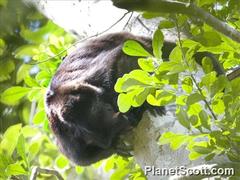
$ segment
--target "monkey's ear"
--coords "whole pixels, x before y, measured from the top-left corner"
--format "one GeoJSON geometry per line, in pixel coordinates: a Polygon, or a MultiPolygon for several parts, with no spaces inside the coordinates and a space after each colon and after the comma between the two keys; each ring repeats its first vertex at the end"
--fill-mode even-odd
{"type": "Polygon", "coordinates": [[[73,81],[69,82],[58,87],[58,92],[62,93],[63,94],[67,94],[84,93],[88,93],[101,94],[103,93],[103,89],[99,87],[92,85],[91,85],[87,83],[80,83],[76,81],[73,81]]]}

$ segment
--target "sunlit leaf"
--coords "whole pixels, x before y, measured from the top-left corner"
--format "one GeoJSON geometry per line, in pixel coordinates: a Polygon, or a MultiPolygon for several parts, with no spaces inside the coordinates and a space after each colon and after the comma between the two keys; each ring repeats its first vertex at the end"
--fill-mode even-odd
{"type": "Polygon", "coordinates": [[[84,172],[84,168],[80,166],[75,166],[76,173],[78,174],[82,174],[84,172]]]}
{"type": "Polygon", "coordinates": [[[176,111],[176,115],[180,124],[184,126],[185,128],[190,129],[190,122],[186,111],[181,107],[179,107],[176,111]]]}
{"type": "Polygon", "coordinates": [[[185,77],[183,81],[182,82],[182,88],[186,93],[190,94],[192,92],[193,88],[193,83],[191,77],[185,77]]]}
{"type": "Polygon", "coordinates": [[[146,58],[139,58],[138,61],[138,63],[142,70],[149,72],[153,72],[155,68],[153,60],[149,58],[145,59],[146,58]]]}
{"type": "Polygon", "coordinates": [[[10,73],[12,73],[14,71],[15,67],[14,61],[12,60],[7,59],[5,60],[1,60],[0,63],[0,67],[4,67],[5,68],[1,68],[0,75],[0,82],[6,81],[6,80],[10,79],[10,73]]]}
{"type": "Polygon", "coordinates": [[[142,45],[137,42],[133,40],[129,40],[125,42],[123,48],[122,48],[124,53],[131,56],[149,57],[153,56],[143,48],[142,45]]]}
{"type": "Polygon", "coordinates": [[[162,20],[164,21],[160,21],[158,28],[161,29],[165,29],[174,28],[175,26],[174,22],[167,20],[162,20]]]}
{"type": "Polygon", "coordinates": [[[120,112],[124,112],[123,113],[128,111],[130,109],[131,105],[131,101],[127,95],[125,94],[121,94],[118,96],[118,100],[117,102],[120,112]]]}
{"type": "Polygon", "coordinates": [[[16,82],[17,84],[21,82],[26,76],[29,72],[29,70],[30,70],[32,66],[31,65],[23,64],[19,67],[19,68],[17,72],[16,78],[16,82]]]}
{"type": "Polygon", "coordinates": [[[189,95],[187,99],[187,104],[189,105],[193,104],[202,100],[204,100],[204,98],[201,94],[197,93],[195,93],[190,95],[189,95]]]}
{"type": "Polygon", "coordinates": [[[16,162],[16,163],[8,165],[8,166],[5,171],[7,172],[5,173],[9,176],[20,175],[26,175],[29,173],[19,164],[21,163],[16,162]]]}
{"type": "Polygon", "coordinates": [[[153,49],[153,53],[156,58],[160,59],[162,56],[162,49],[164,38],[164,37],[160,29],[158,29],[154,32],[152,44],[153,49]]]}
{"type": "Polygon", "coordinates": [[[21,124],[15,124],[17,125],[10,126],[5,132],[3,136],[3,141],[2,139],[0,146],[1,144],[1,150],[5,150],[6,153],[11,156],[16,147],[18,140],[18,136],[19,138],[21,128],[21,124]]]}
{"type": "Polygon", "coordinates": [[[59,155],[56,160],[56,164],[58,168],[62,169],[68,166],[69,162],[67,158],[65,156],[61,155],[59,155]]]}
{"type": "Polygon", "coordinates": [[[9,105],[14,105],[18,103],[20,99],[21,99],[32,89],[25,87],[17,86],[13,86],[15,87],[12,87],[4,91],[1,95],[1,99],[0,99],[2,103],[9,105]]]}

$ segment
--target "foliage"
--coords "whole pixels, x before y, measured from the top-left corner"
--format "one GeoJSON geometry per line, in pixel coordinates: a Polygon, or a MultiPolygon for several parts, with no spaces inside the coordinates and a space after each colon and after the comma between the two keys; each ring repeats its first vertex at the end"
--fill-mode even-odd
{"type": "MultiPolygon", "coordinates": [[[[131,179],[145,179],[141,169],[136,164],[133,159],[122,158],[117,156],[113,156],[104,163],[100,162],[92,166],[85,168],[71,164],[67,158],[59,153],[48,126],[48,122],[44,108],[44,95],[47,87],[58,66],[61,62],[74,40],[72,36],[56,25],[51,21],[47,20],[34,9],[29,9],[30,12],[25,20],[23,16],[26,12],[26,8],[21,2],[15,6],[10,3],[12,2],[0,1],[6,3],[1,6],[0,12],[7,18],[16,18],[4,12],[9,9],[12,10],[17,8],[21,15],[17,22],[13,22],[13,24],[9,24],[0,31],[0,66],[5,68],[0,71],[0,82],[2,82],[0,99],[2,111],[11,111],[8,114],[9,118],[2,117],[2,121],[6,125],[9,119],[18,118],[18,124],[11,125],[9,128],[3,127],[1,122],[1,130],[6,132],[0,137],[0,179],[14,178],[29,179],[30,176],[35,166],[46,168],[52,168],[57,170],[66,178],[80,177],[84,179],[91,179],[99,177],[101,179],[102,174],[97,173],[95,169],[104,169],[107,174],[111,175],[111,179],[116,179],[116,177],[128,177],[131,179]],[[16,111],[16,107],[20,113],[15,116],[12,115],[12,111],[16,111]],[[7,34],[7,28],[12,29],[7,34]],[[18,31],[15,35],[16,28],[18,31]],[[110,172],[114,169],[114,173],[110,172]],[[14,44],[18,42],[16,46],[14,44]]],[[[43,175],[38,179],[52,179],[50,175],[43,175]]]]}
{"type": "Polygon", "coordinates": [[[161,28],[176,27],[178,32],[183,27],[187,20],[182,16],[176,16],[161,22],[153,37],[153,55],[146,51],[142,46],[136,42],[128,41],[124,44],[123,51],[130,56],[140,56],[138,62],[140,69],[134,70],[118,79],[114,89],[119,93],[118,100],[118,105],[121,112],[126,112],[132,107],[139,107],[144,103],[148,103],[154,106],[163,106],[171,104],[176,104],[176,115],[177,119],[182,126],[189,130],[189,134],[177,134],[173,132],[164,132],[159,139],[160,145],[169,144],[173,150],[178,150],[181,146],[186,145],[189,152],[189,159],[194,160],[204,156],[207,161],[219,155],[225,155],[233,162],[240,162],[239,150],[240,148],[239,137],[240,117],[240,78],[229,81],[226,76],[217,74],[214,70],[212,62],[207,58],[203,58],[202,67],[197,64],[194,54],[207,51],[216,54],[219,58],[220,62],[226,71],[240,64],[238,57],[240,45],[215,31],[211,28],[205,25],[202,26],[202,31],[198,32],[193,38],[182,40],[179,33],[179,40],[176,47],[172,51],[168,61],[163,61],[161,49],[163,45],[163,36],[161,32],[161,28]]]}
{"type": "MultiPolygon", "coordinates": [[[[115,89],[119,93],[118,102],[120,112],[126,112],[133,107],[140,107],[144,102],[156,106],[162,106],[174,103],[176,107],[176,116],[180,124],[189,130],[190,134],[179,134],[172,132],[165,132],[159,139],[160,144],[170,144],[171,148],[175,150],[185,145],[189,151],[189,158],[193,160],[203,156],[207,161],[219,155],[227,155],[230,161],[239,163],[240,159],[239,153],[240,145],[239,140],[240,112],[240,78],[230,81],[224,76],[217,76],[209,59],[203,59],[202,68],[195,62],[193,54],[206,51],[216,54],[226,71],[239,65],[239,53],[240,45],[215,31],[196,18],[183,15],[174,16],[170,14],[165,14],[145,12],[142,17],[151,18],[160,16],[163,18],[153,36],[153,53],[145,50],[141,45],[134,41],[128,41],[124,44],[123,51],[130,56],[141,56],[138,60],[139,68],[118,79],[115,89]],[[190,34],[190,38],[179,41],[176,48],[171,52],[170,61],[162,61],[162,49],[164,37],[161,30],[174,28],[190,34]],[[203,70],[199,77],[195,75],[203,70]]],[[[1,124],[0,131],[4,132],[0,137],[0,179],[14,178],[23,179],[28,179],[34,166],[54,168],[59,171],[66,178],[72,178],[79,177],[85,179],[101,178],[96,169],[104,169],[111,179],[146,179],[141,169],[135,162],[133,158],[125,158],[118,156],[114,156],[87,168],[72,165],[56,148],[54,140],[48,127],[48,123],[44,109],[44,94],[51,79],[62,59],[66,54],[65,50],[69,48],[74,40],[72,36],[38,13],[35,9],[27,7],[20,1],[14,1],[0,0],[0,84],[0,103],[1,124]]],[[[239,4],[237,0],[194,0],[197,5],[238,30],[240,26],[239,13],[239,4]]],[[[51,175],[43,175],[38,179],[51,179],[51,175]]],[[[183,0],[180,2],[188,2],[187,0],[183,0]]]]}

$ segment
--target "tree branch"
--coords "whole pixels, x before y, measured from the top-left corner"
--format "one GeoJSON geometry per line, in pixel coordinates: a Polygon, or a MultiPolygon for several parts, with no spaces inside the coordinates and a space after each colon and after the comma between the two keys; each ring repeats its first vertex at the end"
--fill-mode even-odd
{"type": "Polygon", "coordinates": [[[31,174],[30,180],[36,180],[39,173],[40,174],[50,174],[56,176],[58,180],[64,180],[60,173],[59,172],[55,170],[42,168],[38,167],[34,167],[31,174]]]}
{"type": "Polygon", "coordinates": [[[145,11],[159,13],[179,13],[189,15],[200,19],[213,28],[219,32],[225,35],[235,41],[240,43],[240,32],[231,27],[226,23],[221,21],[209,13],[198,7],[194,4],[193,3],[189,4],[175,1],[155,0],[112,0],[114,6],[131,11],[145,11]]]}

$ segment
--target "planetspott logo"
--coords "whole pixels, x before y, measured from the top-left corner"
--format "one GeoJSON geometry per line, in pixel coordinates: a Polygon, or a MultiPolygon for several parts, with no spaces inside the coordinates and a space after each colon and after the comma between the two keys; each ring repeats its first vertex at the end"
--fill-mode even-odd
{"type": "Polygon", "coordinates": [[[199,166],[192,168],[188,168],[184,166],[178,166],[174,168],[158,168],[154,166],[145,166],[144,169],[144,174],[147,176],[233,176],[235,171],[234,172],[234,168],[218,168],[207,165],[201,165],[203,166],[199,166]]]}

